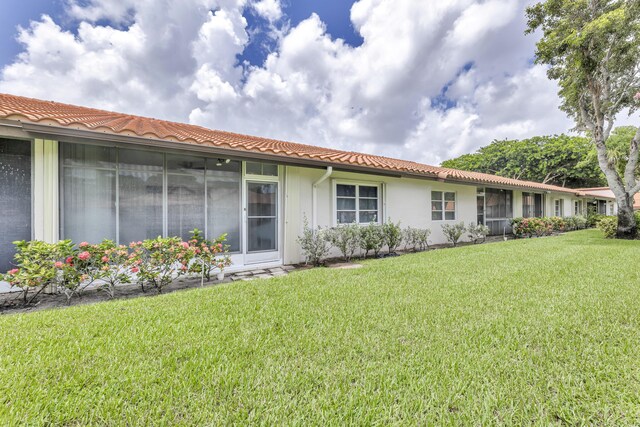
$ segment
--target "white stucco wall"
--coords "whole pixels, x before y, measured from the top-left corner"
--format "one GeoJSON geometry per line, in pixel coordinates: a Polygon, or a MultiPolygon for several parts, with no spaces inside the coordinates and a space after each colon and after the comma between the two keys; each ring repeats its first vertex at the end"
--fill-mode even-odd
{"type": "MultiPolygon", "coordinates": [[[[381,185],[382,191],[380,201],[384,221],[400,222],[403,228],[408,226],[422,228],[431,229],[430,244],[446,243],[441,227],[445,223],[454,223],[462,221],[466,224],[477,221],[477,185],[455,184],[423,179],[386,177],[366,174],[336,171],[317,187],[316,224],[321,227],[335,227],[335,183],[348,183],[381,185]],[[456,219],[452,221],[432,221],[431,216],[431,193],[433,191],[452,191],[456,193],[456,219]]],[[[312,205],[313,184],[325,174],[326,170],[300,167],[287,167],[285,180],[286,184],[285,233],[284,263],[296,263],[304,260],[296,239],[303,231],[303,218],[306,217],[310,226],[314,215],[312,205]]],[[[582,200],[584,210],[587,202],[570,194],[557,192],[544,192],[544,216],[553,216],[555,212],[555,200],[561,200],[563,205],[563,216],[570,216],[574,214],[573,201],[582,200]]],[[[513,217],[522,217],[522,190],[513,190],[513,217]]],[[[340,254],[335,252],[330,255],[337,256],[340,254]]]]}
{"type": "MultiPolygon", "coordinates": [[[[445,183],[434,181],[409,178],[397,178],[337,171],[317,187],[316,223],[319,227],[335,227],[335,200],[334,187],[337,182],[381,185],[382,190],[381,199],[382,214],[385,221],[400,222],[402,227],[430,228],[431,232],[430,242],[434,244],[446,243],[441,228],[441,224],[450,224],[462,221],[466,224],[477,221],[476,186],[445,183]],[[448,191],[456,193],[456,221],[431,221],[431,191],[448,191]]],[[[303,258],[298,244],[295,239],[303,231],[303,219],[305,215],[311,225],[313,216],[312,207],[312,185],[325,174],[326,170],[296,167],[287,167],[287,205],[285,209],[286,221],[284,259],[285,263],[302,262],[303,258]]]]}

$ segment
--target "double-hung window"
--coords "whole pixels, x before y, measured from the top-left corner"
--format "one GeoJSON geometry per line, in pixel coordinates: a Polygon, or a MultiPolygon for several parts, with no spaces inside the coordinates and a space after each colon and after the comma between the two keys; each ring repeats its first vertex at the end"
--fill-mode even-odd
{"type": "Polygon", "coordinates": [[[582,202],[580,201],[574,201],[574,215],[581,215],[582,211],[582,202]]]}
{"type": "Polygon", "coordinates": [[[564,216],[564,203],[563,199],[556,199],[555,202],[554,209],[555,207],[554,212],[555,216],[560,217],[564,216]]]}
{"type": "Polygon", "coordinates": [[[456,192],[431,191],[431,200],[432,220],[456,220],[456,192]]]}
{"type": "Polygon", "coordinates": [[[336,184],[336,220],[337,224],[347,224],[352,223],[365,224],[373,222],[378,224],[379,220],[379,186],[375,185],[353,184],[336,184]]]}

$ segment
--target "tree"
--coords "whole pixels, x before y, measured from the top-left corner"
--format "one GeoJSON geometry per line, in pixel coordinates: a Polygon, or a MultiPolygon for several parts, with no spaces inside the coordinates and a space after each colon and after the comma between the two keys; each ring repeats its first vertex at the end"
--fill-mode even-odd
{"type": "Polygon", "coordinates": [[[480,148],[476,153],[463,155],[457,158],[443,162],[442,166],[458,169],[495,174],[511,178],[526,180],[576,188],[583,187],[591,187],[605,185],[606,181],[599,168],[596,156],[589,153],[594,150],[588,138],[563,135],[557,136],[544,136],[521,140],[514,140],[494,141],[490,145],[480,148]]]}
{"type": "Polygon", "coordinates": [[[561,108],[575,121],[577,130],[587,131],[596,149],[598,162],[616,199],[618,207],[618,220],[617,237],[631,239],[637,236],[637,226],[633,213],[633,197],[640,189],[640,178],[637,171],[640,139],[640,127],[636,129],[633,137],[628,141],[626,163],[623,172],[617,169],[617,162],[609,154],[607,146],[617,115],[626,110],[633,115],[640,103],[640,2],[636,0],[547,0],[527,8],[528,25],[527,34],[542,29],[542,38],[536,43],[536,63],[549,65],[548,77],[557,80],[560,88],[561,108]]]}

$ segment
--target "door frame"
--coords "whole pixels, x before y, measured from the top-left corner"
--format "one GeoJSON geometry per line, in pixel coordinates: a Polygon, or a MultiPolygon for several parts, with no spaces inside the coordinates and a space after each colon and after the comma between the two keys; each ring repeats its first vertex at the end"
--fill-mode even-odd
{"type": "Polygon", "coordinates": [[[283,189],[282,178],[284,174],[284,168],[278,164],[278,176],[269,176],[246,174],[246,161],[241,164],[243,169],[242,178],[242,253],[244,261],[243,264],[248,265],[266,263],[281,262],[282,258],[283,244],[283,215],[284,211],[283,206],[283,189]],[[249,183],[269,183],[276,184],[277,189],[276,194],[276,249],[271,251],[249,252],[248,237],[248,199],[249,195],[247,187],[249,183]]]}

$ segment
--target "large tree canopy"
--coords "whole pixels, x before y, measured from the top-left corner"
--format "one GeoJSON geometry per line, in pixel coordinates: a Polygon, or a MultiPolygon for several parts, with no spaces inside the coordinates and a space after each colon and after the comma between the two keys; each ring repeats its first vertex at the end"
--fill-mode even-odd
{"type": "Polygon", "coordinates": [[[633,213],[633,197],[640,189],[640,177],[637,172],[640,140],[640,127],[628,142],[624,171],[619,170],[619,160],[610,156],[606,146],[618,114],[627,110],[631,115],[637,110],[640,100],[637,95],[640,91],[640,0],[546,0],[527,9],[529,34],[541,28],[542,36],[536,46],[536,63],[548,65],[548,77],[558,81],[561,100],[561,109],[574,119],[577,129],[588,132],[596,148],[598,163],[615,195],[618,206],[618,238],[636,238],[637,228],[633,213]]]}
{"type": "Polygon", "coordinates": [[[511,178],[534,181],[573,188],[602,186],[606,184],[606,180],[599,167],[593,146],[588,138],[563,135],[557,136],[544,136],[521,140],[494,140],[490,145],[480,148],[476,153],[463,155],[457,158],[443,162],[441,166],[458,169],[488,173],[511,178]]]}

